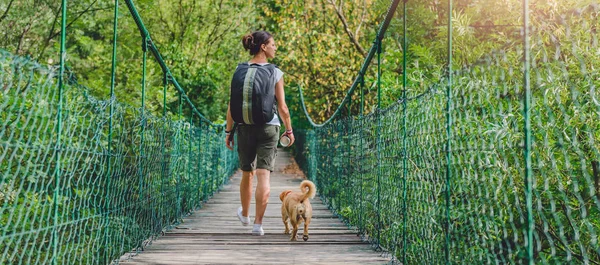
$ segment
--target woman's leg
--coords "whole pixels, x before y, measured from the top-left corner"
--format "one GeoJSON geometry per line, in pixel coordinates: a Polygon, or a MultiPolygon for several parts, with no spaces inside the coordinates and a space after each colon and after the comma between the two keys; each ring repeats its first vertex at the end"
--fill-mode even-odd
{"type": "Polygon", "coordinates": [[[270,193],[270,171],[266,169],[257,169],[256,172],[258,184],[257,185],[255,197],[256,203],[256,211],[255,220],[254,224],[262,224],[263,219],[267,206],[270,193]]]}
{"type": "MultiPolygon", "coordinates": [[[[260,127],[257,133],[257,165],[256,167],[257,185],[255,197],[256,202],[255,229],[258,227],[262,236],[262,227],[261,227],[263,219],[267,206],[270,193],[270,172],[274,170],[274,161],[276,156],[279,126],[271,125],[267,125],[260,127]]],[[[255,232],[253,228],[253,233],[255,232]]]]}
{"type": "Polygon", "coordinates": [[[242,215],[248,217],[249,215],[249,209],[251,201],[252,195],[252,184],[255,173],[254,171],[243,171],[242,174],[242,179],[240,185],[240,199],[242,207],[242,215]]]}

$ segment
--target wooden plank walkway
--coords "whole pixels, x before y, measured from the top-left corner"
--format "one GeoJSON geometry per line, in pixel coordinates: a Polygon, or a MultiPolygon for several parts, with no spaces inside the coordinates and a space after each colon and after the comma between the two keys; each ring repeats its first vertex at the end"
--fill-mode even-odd
{"type": "MultiPolygon", "coordinates": [[[[305,178],[298,169],[289,153],[279,148],[275,171],[271,176],[271,193],[263,224],[265,236],[251,236],[252,224],[243,227],[236,216],[236,210],[239,206],[239,183],[241,179],[241,171],[236,172],[228,184],[199,210],[184,219],[184,222],[155,241],[141,253],[136,256],[121,260],[121,264],[291,264],[385,264],[390,261],[374,250],[366,243],[362,242],[354,232],[350,230],[332,214],[317,196],[311,202],[313,206],[313,217],[310,227],[310,239],[305,242],[301,238],[295,242],[289,242],[289,236],[283,234],[284,228],[281,218],[279,195],[281,191],[289,189],[298,190],[300,182],[305,178]]],[[[255,209],[253,193],[250,215],[253,223],[255,209]]],[[[297,234],[301,235],[302,226],[297,234]]],[[[253,184],[256,186],[256,178],[253,184]]]]}

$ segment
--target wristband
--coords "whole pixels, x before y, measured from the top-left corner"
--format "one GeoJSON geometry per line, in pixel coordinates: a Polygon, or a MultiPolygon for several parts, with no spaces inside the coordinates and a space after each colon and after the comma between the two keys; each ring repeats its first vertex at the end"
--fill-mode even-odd
{"type": "Polygon", "coordinates": [[[284,133],[289,134],[293,134],[293,131],[291,130],[286,130],[286,132],[284,133]]]}

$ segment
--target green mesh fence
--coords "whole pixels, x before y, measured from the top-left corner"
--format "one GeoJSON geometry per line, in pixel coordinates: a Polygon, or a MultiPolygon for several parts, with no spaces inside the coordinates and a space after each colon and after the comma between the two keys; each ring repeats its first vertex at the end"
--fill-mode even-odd
{"type": "MultiPolygon", "coordinates": [[[[195,110],[162,60],[132,3],[128,1],[128,6],[140,28],[145,42],[144,57],[140,59],[145,79],[147,53],[151,51],[166,74],[164,90],[173,85],[180,91],[179,114],[153,115],[144,108],[135,108],[119,102],[114,96],[104,99],[93,97],[67,73],[61,76],[62,68],[45,66],[0,50],[0,264],[109,264],[128,252],[137,252],[193,210],[199,207],[226,182],[238,165],[235,152],[229,152],[222,142],[223,126],[212,124],[196,111],[188,117],[181,116],[182,105],[195,110]]],[[[140,80],[142,96],[146,87],[146,80],[140,80]]]]}
{"type": "MultiPolygon", "coordinates": [[[[396,261],[408,264],[600,264],[600,90],[598,27],[599,4],[592,1],[557,14],[540,12],[541,6],[530,16],[528,0],[509,19],[523,24],[487,31],[502,36],[489,52],[474,63],[464,66],[452,59],[452,42],[462,38],[451,34],[456,30],[473,30],[474,27],[455,27],[449,22],[460,23],[459,18],[453,18],[447,14],[461,15],[450,1],[445,11],[448,24],[435,33],[448,38],[437,39],[428,44],[448,47],[440,51],[446,65],[437,65],[420,72],[411,71],[424,44],[405,42],[412,37],[409,29],[401,39],[405,52],[401,86],[379,80],[386,74],[376,74],[384,61],[372,63],[368,57],[363,66],[372,70],[361,71],[337,113],[324,124],[313,124],[312,128],[297,134],[296,159],[310,179],[314,180],[323,199],[347,224],[354,227],[377,247],[393,255],[396,261]],[[402,97],[390,106],[378,107],[368,115],[361,115],[363,106],[356,102],[366,92],[379,86],[403,90],[402,97]],[[354,113],[358,115],[333,119],[341,113],[354,113]]],[[[418,4],[408,1],[393,22],[400,32],[421,21],[411,22],[411,10],[418,10],[418,4]]],[[[386,45],[392,45],[387,37],[383,42],[383,57],[386,45]]],[[[380,30],[378,39],[386,32],[380,30]]],[[[381,43],[376,41],[373,50],[381,43]]]]}
{"type": "MultiPolygon", "coordinates": [[[[453,61],[453,42],[463,49],[469,48],[465,32],[487,25],[467,26],[460,10],[466,6],[481,4],[474,1],[454,8],[451,0],[430,17],[417,2],[403,2],[401,12],[396,12],[397,0],[392,4],[364,64],[338,111],[324,125],[311,122],[314,128],[297,133],[297,159],[330,208],[378,248],[405,264],[599,264],[600,192],[600,113],[598,27],[598,2],[582,1],[577,8],[555,14],[537,8],[529,21],[528,0],[522,0],[522,10],[513,9],[506,19],[523,25],[504,25],[486,33],[488,46],[472,46],[473,50],[490,49],[473,64],[463,57],[453,61]],[[402,32],[402,87],[390,81],[389,73],[382,72],[390,39],[402,32]],[[413,23],[423,23],[428,17],[440,19],[426,36],[437,36],[426,43],[408,43],[413,23]],[[402,95],[396,103],[381,107],[381,91],[402,90],[402,95]],[[364,102],[379,102],[375,108],[366,107],[364,102]],[[448,48],[429,50],[427,45],[448,48]],[[419,63],[426,69],[413,70],[419,63]],[[391,22],[392,32],[385,33],[391,22]],[[422,15],[411,20],[411,14],[422,15]]],[[[235,153],[225,151],[220,126],[214,125],[197,112],[161,58],[131,1],[126,4],[141,32],[144,50],[143,69],[149,51],[163,70],[165,88],[174,87],[180,94],[179,115],[152,116],[145,108],[135,108],[118,102],[112,91],[108,100],[89,96],[86,89],[64,72],[64,48],[60,68],[49,67],[0,51],[0,264],[38,264],[109,263],[126,252],[139,250],[216,191],[237,166],[235,153]],[[181,105],[191,109],[192,116],[182,117],[181,105]]],[[[550,2],[536,1],[536,8],[550,2]]]]}

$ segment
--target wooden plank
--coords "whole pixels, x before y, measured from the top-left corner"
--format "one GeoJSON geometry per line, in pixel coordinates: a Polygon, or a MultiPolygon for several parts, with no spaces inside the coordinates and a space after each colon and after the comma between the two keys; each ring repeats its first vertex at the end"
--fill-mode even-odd
{"type": "Polygon", "coordinates": [[[383,264],[387,263],[389,259],[379,253],[372,251],[370,247],[366,245],[317,245],[284,244],[280,245],[227,245],[205,246],[200,250],[196,249],[170,250],[158,250],[132,257],[130,261],[121,262],[127,264],[383,264]],[[365,253],[371,253],[371,255],[365,255],[365,253]]]}
{"type": "MultiPolygon", "coordinates": [[[[276,169],[271,176],[271,191],[269,202],[263,222],[264,236],[251,236],[252,225],[243,227],[236,216],[236,211],[239,206],[239,184],[241,177],[241,171],[234,174],[228,183],[205,204],[198,210],[185,218],[183,222],[153,242],[140,253],[128,253],[120,258],[120,263],[133,265],[142,264],[285,264],[387,264],[391,258],[374,251],[369,244],[363,242],[354,230],[350,229],[335,216],[329,210],[317,196],[311,201],[313,208],[313,217],[309,230],[309,240],[305,242],[299,236],[298,241],[291,242],[288,235],[283,234],[284,227],[281,218],[279,192],[288,189],[297,190],[304,176],[299,173],[289,153],[279,150],[276,162],[276,169]]],[[[253,200],[250,210],[251,221],[253,220],[255,207],[253,200]]],[[[303,230],[303,225],[299,229],[299,235],[303,230]]]]}

